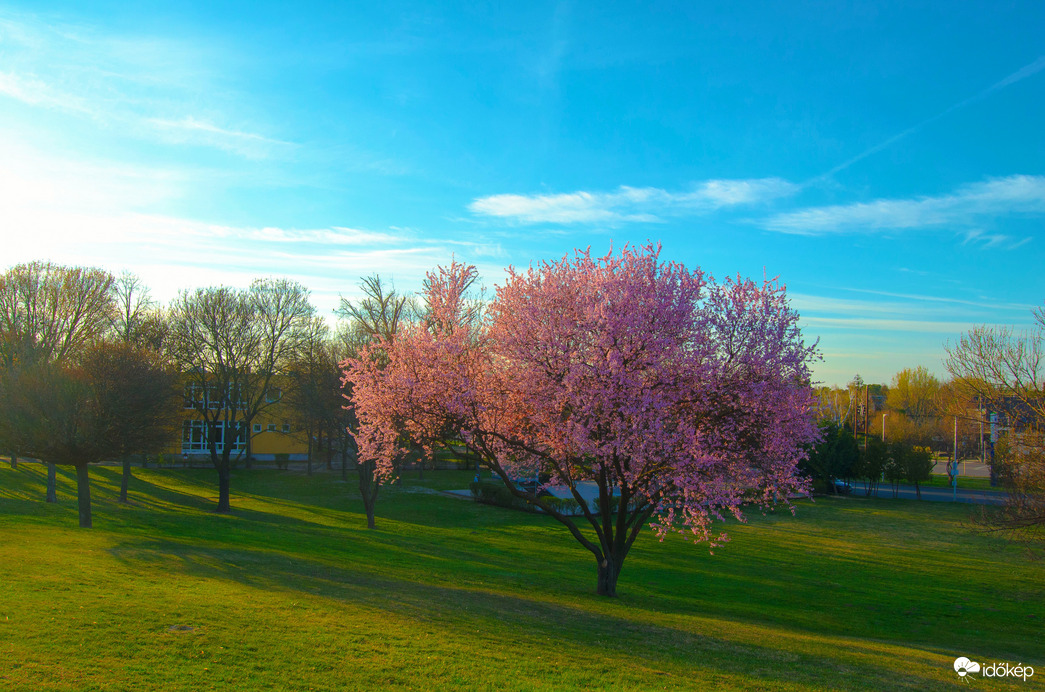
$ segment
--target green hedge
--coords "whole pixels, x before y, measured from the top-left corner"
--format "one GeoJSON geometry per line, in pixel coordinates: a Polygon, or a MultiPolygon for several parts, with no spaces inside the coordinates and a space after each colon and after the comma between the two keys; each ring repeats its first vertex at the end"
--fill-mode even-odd
{"type": "MultiPolygon", "coordinates": [[[[501,480],[481,480],[470,484],[471,493],[477,502],[532,512],[542,512],[541,508],[535,504],[531,504],[511,493],[501,480]]],[[[562,514],[572,515],[580,513],[580,507],[576,500],[569,498],[558,498],[548,495],[542,495],[541,499],[548,507],[562,514]]]]}

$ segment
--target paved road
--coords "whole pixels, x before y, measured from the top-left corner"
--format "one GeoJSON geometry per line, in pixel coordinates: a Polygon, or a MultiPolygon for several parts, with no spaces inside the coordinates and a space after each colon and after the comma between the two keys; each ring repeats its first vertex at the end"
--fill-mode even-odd
{"type": "MultiPolygon", "coordinates": [[[[959,487],[957,493],[957,502],[966,503],[999,505],[1005,502],[1006,493],[1002,491],[991,491],[963,489],[959,487]]],[[[954,502],[955,498],[952,489],[921,487],[921,500],[948,502],[954,502]]],[[[901,485],[897,494],[898,499],[917,499],[917,494],[914,485],[901,485]]],[[[892,489],[888,484],[883,482],[879,487],[877,497],[889,499],[893,497],[892,489]]],[[[864,490],[862,484],[855,483],[852,492],[853,497],[864,497],[864,490]]]]}

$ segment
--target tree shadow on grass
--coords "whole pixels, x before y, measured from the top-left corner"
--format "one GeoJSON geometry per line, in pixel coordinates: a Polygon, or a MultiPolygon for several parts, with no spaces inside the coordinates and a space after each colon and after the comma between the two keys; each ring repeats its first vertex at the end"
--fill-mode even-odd
{"type": "Polygon", "coordinates": [[[217,548],[162,540],[124,541],[112,554],[129,566],[153,564],[198,578],[227,580],[268,592],[300,593],[337,601],[349,611],[366,608],[431,623],[457,633],[480,638],[489,652],[510,652],[527,642],[553,637],[562,647],[594,658],[680,669],[695,676],[709,669],[744,685],[823,685],[830,680],[850,688],[880,689],[883,670],[905,671],[903,680],[890,680],[890,687],[922,689],[941,686],[941,680],[930,672],[944,657],[927,651],[764,624],[717,619],[717,630],[751,630],[740,636],[710,635],[702,631],[702,618],[672,617],[679,625],[657,623],[645,613],[631,611],[626,604],[593,596],[577,598],[570,604],[545,591],[503,592],[494,584],[453,586],[424,580],[430,556],[406,555],[416,579],[292,555],[237,548],[217,548]],[[822,659],[822,648],[829,646],[843,655],[822,659]]]}

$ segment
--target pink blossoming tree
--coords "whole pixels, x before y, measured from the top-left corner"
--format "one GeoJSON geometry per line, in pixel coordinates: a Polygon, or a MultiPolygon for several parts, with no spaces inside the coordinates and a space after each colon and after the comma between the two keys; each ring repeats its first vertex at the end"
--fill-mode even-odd
{"type": "Polygon", "coordinates": [[[804,343],[783,287],[772,281],[759,284],[738,278],[716,283],[702,272],[659,260],[660,247],[644,246],[593,259],[588,252],[518,271],[514,268],[479,321],[466,296],[476,280],[475,269],[456,262],[429,275],[425,285],[429,319],[404,328],[393,343],[376,344],[346,365],[346,377],[353,382],[360,455],[374,460],[387,477],[404,438],[430,447],[448,439],[461,440],[517,496],[544,509],[595,557],[598,594],[613,596],[624,559],[643,526],[650,525],[661,537],[674,530],[715,546],[729,538],[712,530],[712,522],[730,515],[743,520],[742,504],[766,508],[805,488],[796,465],[817,435],[808,368],[817,351],[804,343]],[[570,517],[557,505],[513,482],[536,471],[549,478],[547,485],[568,487],[582,512],[570,517]],[[590,504],[581,490],[583,481],[598,490],[590,504]]]}

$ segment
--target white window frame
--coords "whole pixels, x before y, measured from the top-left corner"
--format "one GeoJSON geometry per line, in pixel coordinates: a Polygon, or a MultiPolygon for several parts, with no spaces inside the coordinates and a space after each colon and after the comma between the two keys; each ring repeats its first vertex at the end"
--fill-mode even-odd
{"type": "MultiPolygon", "coordinates": [[[[224,451],[224,432],[226,427],[224,422],[209,423],[201,419],[189,419],[183,421],[182,454],[200,454],[209,452],[209,445],[208,430],[216,435],[216,450],[219,454],[224,451]]],[[[235,424],[239,431],[232,448],[234,452],[244,451],[246,447],[246,430],[245,423],[238,420],[235,424]]]]}

